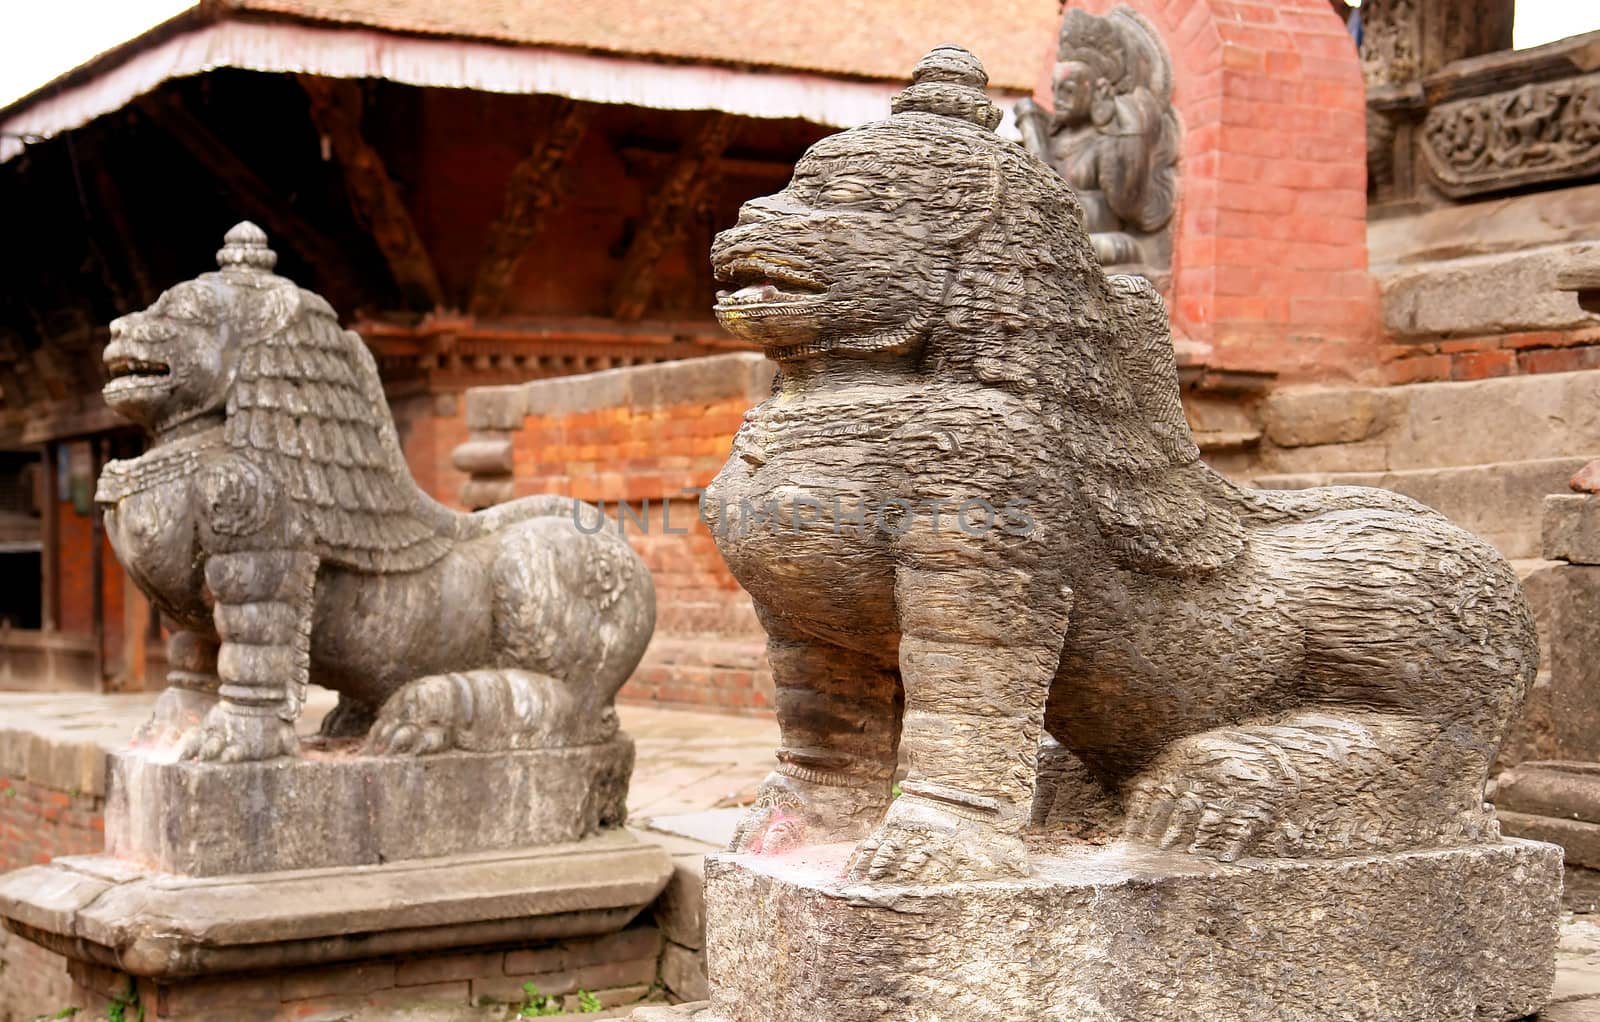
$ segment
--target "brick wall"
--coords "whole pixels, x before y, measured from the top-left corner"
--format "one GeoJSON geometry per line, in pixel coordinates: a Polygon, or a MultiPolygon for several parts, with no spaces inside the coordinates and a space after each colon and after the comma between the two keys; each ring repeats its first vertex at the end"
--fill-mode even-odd
{"type": "Polygon", "coordinates": [[[463,476],[451,464],[452,451],[468,438],[461,395],[450,393],[423,393],[390,398],[389,402],[407,464],[416,482],[423,491],[449,506],[460,507],[457,501],[463,476]]]}
{"type": "Polygon", "coordinates": [[[465,407],[471,442],[458,451],[457,464],[473,472],[462,499],[473,507],[537,493],[558,493],[601,504],[612,527],[619,523],[650,569],[657,589],[658,618],[655,635],[638,670],[621,693],[622,699],[746,712],[769,712],[772,688],[764,652],[765,637],[748,599],[724,566],[711,534],[699,517],[694,489],[704,487],[724,463],[744,413],[771,392],[772,365],[756,354],[732,354],[468,391],[465,407]]]}
{"type": "MultiPolygon", "coordinates": [[[[1275,373],[1285,382],[1375,377],[1377,371],[1378,299],[1376,286],[1366,271],[1365,96],[1355,45],[1326,0],[1084,0],[1080,5],[1099,15],[1124,2],[1146,18],[1164,39],[1174,63],[1174,100],[1184,129],[1170,305],[1175,336],[1210,348],[1208,364],[1215,369],[1275,373]]],[[[1049,99],[1048,85],[1041,82],[1041,103],[1049,99]]]]}
{"type": "MultiPolygon", "coordinates": [[[[92,743],[57,742],[46,737],[8,728],[0,731],[0,873],[24,866],[48,862],[54,856],[97,853],[104,845],[104,752],[92,743]]],[[[19,1022],[74,1004],[75,990],[63,958],[0,928],[0,1022],[19,1022]]]]}
{"type": "MultiPolygon", "coordinates": [[[[589,993],[613,1017],[628,1014],[624,1007],[663,996],[657,984],[663,939],[656,926],[637,925],[609,935],[458,953],[389,957],[270,973],[233,974],[163,982],[142,978],[137,981],[138,1002],[148,1022],[279,1022],[351,1018],[490,1018],[494,1006],[527,1004],[529,983],[557,1017],[595,1017],[579,1008],[578,991],[589,993]]],[[[128,999],[131,980],[125,973],[73,963],[74,1001],[94,1013],[103,1011],[117,998],[128,999]]]]}
{"type": "Polygon", "coordinates": [[[1383,353],[1386,382],[1397,384],[1454,380],[1476,380],[1507,376],[1568,372],[1600,368],[1600,327],[1574,330],[1520,332],[1387,345],[1383,353]]]}

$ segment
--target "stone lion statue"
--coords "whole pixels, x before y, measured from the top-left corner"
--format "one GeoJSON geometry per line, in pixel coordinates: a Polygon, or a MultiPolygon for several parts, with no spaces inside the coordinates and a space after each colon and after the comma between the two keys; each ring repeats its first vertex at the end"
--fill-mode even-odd
{"type": "Polygon", "coordinates": [[[771,853],[805,843],[856,841],[850,876],[894,883],[1021,875],[1042,767],[1079,799],[1104,800],[1128,839],[1228,861],[1248,856],[1330,857],[1498,840],[1482,789],[1507,723],[1533,680],[1538,655],[1531,616],[1511,567],[1491,548],[1426,507],[1389,492],[1355,487],[1272,493],[1241,488],[1204,466],[1183,415],[1164,306],[1147,280],[1102,272],[1069,184],[1025,149],[999,137],[982,67],[966,51],[946,46],[927,55],[888,119],[830,136],[808,150],[782,192],[749,202],[713,246],[720,322],[780,363],[775,394],[750,412],[705,500],[718,545],[767,628],[782,741],[777,766],[735,834],[734,850],[771,853]],[[892,785],[901,753],[910,769],[896,798],[892,785]]]}
{"type": "Polygon", "coordinates": [[[169,684],[141,738],[204,760],[245,761],[296,753],[295,727],[308,682],[336,690],[341,700],[322,728],[332,737],[368,734],[368,752],[422,755],[454,748],[482,751],[587,744],[607,740],[618,728],[612,699],[643,653],[655,621],[653,585],[641,561],[619,534],[581,532],[574,501],[532,497],[471,515],[455,513],[422,494],[409,475],[372,357],[357,334],[342,330],[327,302],[270,272],[276,258],[259,228],[244,222],[228,232],[217,271],[172,287],[147,310],[114,321],[103,359],[111,376],[103,395],[112,409],[148,429],[149,452],[105,466],[97,494],[116,555],[172,627],[169,684]]]}

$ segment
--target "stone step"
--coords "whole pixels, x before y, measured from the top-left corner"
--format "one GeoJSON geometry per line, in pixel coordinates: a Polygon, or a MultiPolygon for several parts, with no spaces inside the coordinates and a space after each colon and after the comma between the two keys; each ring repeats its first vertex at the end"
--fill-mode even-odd
{"type": "Polygon", "coordinates": [[[1543,498],[1550,493],[1566,492],[1568,478],[1591,459],[1587,455],[1451,467],[1372,472],[1334,472],[1257,475],[1253,481],[1258,487],[1270,489],[1300,489],[1317,486],[1340,485],[1374,486],[1399,492],[1437,510],[1490,543],[1509,559],[1539,559],[1543,498]]]}
{"type": "Polygon", "coordinates": [[[1264,438],[1260,470],[1274,473],[1396,471],[1600,455],[1600,370],[1521,376],[1469,382],[1426,383],[1384,388],[1319,388],[1286,390],[1273,394],[1262,407],[1264,438]]]}

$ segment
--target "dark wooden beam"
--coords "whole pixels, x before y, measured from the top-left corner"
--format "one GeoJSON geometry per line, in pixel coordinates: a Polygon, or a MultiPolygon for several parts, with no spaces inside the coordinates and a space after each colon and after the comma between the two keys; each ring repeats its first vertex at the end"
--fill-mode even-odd
{"type": "Polygon", "coordinates": [[[157,295],[128,221],[126,208],[105,143],[90,136],[84,145],[85,171],[91,180],[102,221],[109,230],[109,244],[99,243],[98,248],[121,281],[119,291],[127,304],[119,304],[120,311],[124,313],[143,308],[152,303],[157,295]]]}
{"type": "Polygon", "coordinates": [[[150,94],[135,103],[152,122],[180,144],[207,173],[225,186],[241,217],[256,221],[268,232],[274,247],[281,251],[288,247],[308,263],[317,277],[317,286],[337,308],[355,308],[363,293],[348,268],[350,262],[348,254],[297,214],[281,196],[281,191],[271,186],[184,107],[176,94],[150,94]]]}
{"type": "Polygon", "coordinates": [[[518,262],[542,227],[546,215],[557,206],[564,193],[563,170],[583,138],[589,122],[587,112],[570,100],[558,100],[549,118],[549,126],[527,156],[514,167],[508,179],[501,213],[491,227],[484,253],[477,270],[468,307],[473,316],[490,317],[500,314],[518,262]]]}
{"type": "Polygon", "coordinates": [[[359,82],[300,74],[299,81],[310,99],[310,116],[343,171],[347,194],[357,220],[373,239],[387,263],[394,280],[413,307],[440,308],[445,303],[437,272],[399,188],[377,150],[361,134],[363,96],[359,82]]]}
{"type": "Polygon", "coordinates": [[[610,308],[615,317],[628,322],[642,317],[654,292],[656,269],[661,256],[683,239],[690,219],[721,179],[716,164],[733,135],[737,121],[724,113],[711,114],[684,143],[653,198],[623,260],[621,272],[611,294],[610,308]]]}
{"type": "Polygon", "coordinates": [[[74,390],[70,368],[59,352],[47,343],[31,351],[31,357],[40,379],[52,400],[61,401],[72,395],[74,390]]]}
{"type": "Polygon", "coordinates": [[[15,336],[7,332],[0,332],[0,395],[7,411],[20,412],[29,405],[29,396],[23,379],[27,371],[24,361],[26,357],[21,345],[15,336]]]}

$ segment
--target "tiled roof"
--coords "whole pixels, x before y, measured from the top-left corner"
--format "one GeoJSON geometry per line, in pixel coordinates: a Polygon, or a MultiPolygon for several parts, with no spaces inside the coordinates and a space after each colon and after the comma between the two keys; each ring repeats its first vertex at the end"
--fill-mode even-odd
{"type": "Polygon", "coordinates": [[[430,0],[209,0],[205,5],[224,17],[250,14],[387,30],[675,60],[799,70],[864,78],[903,80],[920,57],[935,45],[951,41],[972,50],[984,63],[994,87],[1030,92],[1048,66],[1060,17],[1058,0],[465,0],[451,4],[430,0]]]}

